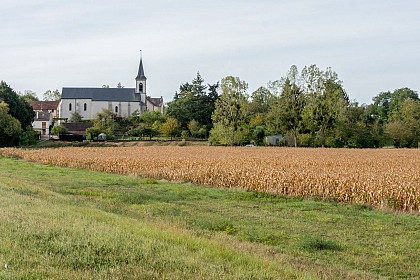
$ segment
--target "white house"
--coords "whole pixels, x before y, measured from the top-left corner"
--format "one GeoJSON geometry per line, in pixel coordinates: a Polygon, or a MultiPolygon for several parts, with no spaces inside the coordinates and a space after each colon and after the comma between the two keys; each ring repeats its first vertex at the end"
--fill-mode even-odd
{"type": "Polygon", "coordinates": [[[135,80],[136,88],[83,88],[63,87],[62,92],[60,106],[60,118],[71,118],[72,114],[76,112],[80,114],[83,119],[94,119],[98,113],[105,109],[109,109],[115,114],[120,117],[127,117],[136,111],[140,113],[150,110],[163,112],[163,98],[152,98],[146,95],[146,79],[144,72],[142,59],[140,58],[138,74],[135,80]]]}
{"type": "Polygon", "coordinates": [[[32,125],[35,131],[37,131],[42,135],[50,135],[50,129],[53,124],[53,118],[57,118],[59,115],[59,101],[30,101],[29,103],[33,109],[36,115],[33,121],[32,125]]]}

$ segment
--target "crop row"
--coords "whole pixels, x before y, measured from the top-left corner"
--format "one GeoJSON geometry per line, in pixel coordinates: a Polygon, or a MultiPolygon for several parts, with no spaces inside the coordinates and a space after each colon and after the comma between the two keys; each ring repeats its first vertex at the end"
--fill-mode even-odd
{"type": "Polygon", "coordinates": [[[345,202],[368,204],[375,206],[420,213],[420,150],[379,149],[375,150],[325,149],[265,148],[203,147],[184,147],[153,146],[149,147],[111,147],[107,148],[77,147],[69,147],[53,149],[29,150],[9,148],[0,150],[1,155],[18,156],[27,160],[67,167],[83,168],[97,171],[196,183],[229,188],[239,188],[288,196],[314,197],[332,199],[345,202]]]}

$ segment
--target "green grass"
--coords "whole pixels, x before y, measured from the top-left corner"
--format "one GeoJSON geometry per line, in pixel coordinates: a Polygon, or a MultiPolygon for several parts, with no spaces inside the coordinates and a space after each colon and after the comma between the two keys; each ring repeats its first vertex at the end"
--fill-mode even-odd
{"type": "Polygon", "coordinates": [[[279,197],[252,192],[211,188],[73,169],[68,169],[4,158],[0,158],[0,279],[375,279],[380,278],[419,279],[420,216],[380,211],[362,205],[353,205],[279,197]]]}

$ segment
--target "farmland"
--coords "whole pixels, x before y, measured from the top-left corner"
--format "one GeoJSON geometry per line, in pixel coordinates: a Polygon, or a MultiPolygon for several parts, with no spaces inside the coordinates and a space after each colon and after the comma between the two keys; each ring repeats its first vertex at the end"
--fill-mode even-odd
{"type": "Polygon", "coordinates": [[[418,255],[420,244],[419,215],[377,210],[367,206],[269,195],[258,192],[207,187],[184,183],[173,183],[163,180],[145,179],[122,175],[53,166],[0,157],[0,279],[418,279],[419,266],[418,255]]]}
{"type": "Polygon", "coordinates": [[[367,204],[380,208],[400,210],[416,213],[420,213],[420,150],[398,149],[357,150],[345,149],[297,149],[289,148],[177,147],[154,146],[150,147],[68,147],[52,149],[27,150],[21,149],[4,149],[0,150],[3,155],[20,157],[27,160],[66,167],[82,168],[97,171],[184,182],[229,188],[237,188],[285,196],[312,197],[350,203],[367,204]]]}

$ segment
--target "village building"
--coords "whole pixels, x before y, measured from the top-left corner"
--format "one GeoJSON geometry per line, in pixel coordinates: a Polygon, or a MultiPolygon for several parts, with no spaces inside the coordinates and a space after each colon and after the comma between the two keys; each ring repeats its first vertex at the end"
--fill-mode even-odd
{"type": "Polygon", "coordinates": [[[60,101],[29,101],[30,106],[31,106],[35,113],[34,122],[33,120],[32,126],[34,130],[40,133],[40,135],[50,135],[50,129],[54,124],[54,118],[59,118],[59,105],[60,101]]]}
{"type": "Polygon", "coordinates": [[[85,120],[94,119],[103,109],[107,109],[111,111],[118,117],[127,117],[135,112],[141,114],[147,111],[158,111],[163,113],[164,106],[162,97],[158,98],[153,98],[147,95],[147,79],[144,73],[142,58],[140,60],[138,74],[135,80],[136,88],[126,88],[122,87],[114,88],[87,88],[65,87],[62,90],[60,106],[60,119],[70,119],[73,114],[77,112],[85,120]]]}

